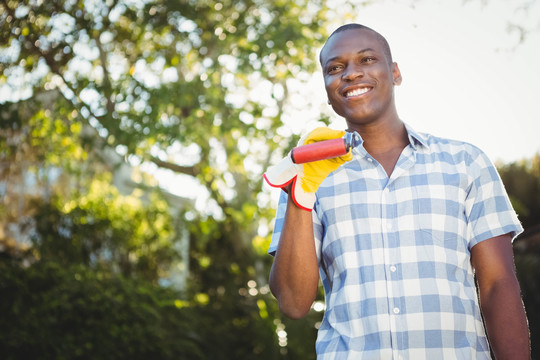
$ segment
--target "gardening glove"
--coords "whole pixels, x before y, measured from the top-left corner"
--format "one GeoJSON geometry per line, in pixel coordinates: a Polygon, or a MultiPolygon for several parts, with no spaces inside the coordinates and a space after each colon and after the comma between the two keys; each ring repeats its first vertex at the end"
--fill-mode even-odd
{"type": "MultiPolygon", "coordinates": [[[[307,211],[312,211],[316,198],[315,193],[320,185],[326,177],[344,163],[353,159],[351,150],[345,155],[333,158],[300,164],[295,164],[292,160],[290,153],[277,164],[269,168],[263,176],[267,183],[274,187],[278,187],[283,189],[292,183],[290,195],[297,206],[307,211]]],[[[345,132],[322,127],[318,127],[299,140],[298,146],[305,145],[321,141],[339,138],[344,136],[345,132]]]]}

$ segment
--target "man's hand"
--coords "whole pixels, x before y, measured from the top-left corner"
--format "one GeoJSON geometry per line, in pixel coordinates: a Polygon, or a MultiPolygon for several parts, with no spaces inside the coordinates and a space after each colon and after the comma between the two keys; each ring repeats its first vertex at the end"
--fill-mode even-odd
{"type": "MultiPolygon", "coordinates": [[[[352,154],[350,150],[346,155],[334,158],[301,164],[294,164],[289,154],[276,165],[268,169],[264,176],[265,180],[272,186],[284,189],[290,184],[290,194],[296,206],[308,211],[312,211],[315,201],[315,193],[320,185],[329,174],[334,171],[345,162],[352,160],[352,154]]],[[[305,145],[321,141],[339,138],[344,136],[345,132],[331,129],[323,127],[319,127],[312,131],[306,136],[299,140],[298,146],[305,145]]]]}

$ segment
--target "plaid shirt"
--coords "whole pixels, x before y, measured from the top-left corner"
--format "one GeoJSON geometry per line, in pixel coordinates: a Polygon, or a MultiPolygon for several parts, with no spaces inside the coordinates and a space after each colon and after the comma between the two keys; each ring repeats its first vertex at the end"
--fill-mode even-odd
{"type": "MultiPolygon", "coordinates": [[[[379,163],[365,151],[362,140],[353,150],[354,159],[333,172],[319,187],[313,215],[315,241],[321,279],[325,290],[326,311],[318,334],[316,349],[319,359],[490,359],[490,354],[478,303],[473,270],[470,260],[471,247],[482,241],[506,233],[516,236],[522,229],[495,167],[479,149],[469,144],[417,133],[407,126],[410,144],[403,151],[390,178],[379,163]]],[[[286,194],[282,191],[269,253],[276,253],[286,206],[286,194]]]]}

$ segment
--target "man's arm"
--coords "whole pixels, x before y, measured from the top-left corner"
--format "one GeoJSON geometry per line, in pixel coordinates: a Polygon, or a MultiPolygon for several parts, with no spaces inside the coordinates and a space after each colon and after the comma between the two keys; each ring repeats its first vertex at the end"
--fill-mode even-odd
{"type": "MultiPolygon", "coordinates": [[[[318,265],[314,240],[312,211],[316,198],[315,193],[320,185],[328,175],[353,158],[352,150],[346,154],[338,157],[300,164],[294,164],[289,154],[278,164],[270,168],[264,175],[265,180],[272,186],[281,188],[288,186],[288,202],[280,237],[270,275],[270,289],[277,299],[282,313],[291,318],[296,319],[303,317],[308,313],[317,294],[319,278],[318,265]]],[[[299,145],[306,145],[322,141],[342,138],[346,132],[320,127],[313,130],[304,138],[300,139],[299,145]]]]}
{"type": "Polygon", "coordinates": [[[318,272],[318,265],[314,241],[312,213],[298,208],[289,195],[286,213],[279,243],[270,274],[270,289],[277,299],[282,313],[291,318],[298,319],[307,315],[317,294],[319,277],[318,272]]]}
{"type": "Polygon", "coordinates": [[[480,304],[490,344],[497,360],[510,359],[514,360],[523,359],[530,359],[530,345],[528,325],[521,297],[519,284],[515,274],[512,245],[510,235],[506,234],[483,241],[472,247],[471,254],[471,260],[474,267],[479,289],[480,299],[480,304]]]}

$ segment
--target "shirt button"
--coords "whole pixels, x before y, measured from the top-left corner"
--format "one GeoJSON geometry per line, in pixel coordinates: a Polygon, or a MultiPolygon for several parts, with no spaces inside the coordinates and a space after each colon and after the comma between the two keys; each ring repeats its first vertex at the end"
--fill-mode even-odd
{"type": "Polygon", "coordinates": [[[396,307],[396,308],[393,309],[393,313],[395,314],[399,314],[400,313],[400,309],[396,307]]]}
{"type": "Polygon", "coordinates": [[[390,271],[392,272],[396,272],[397,269],[396,266],[392,265],[391,267],[390,265],[390,271]]]}
{"type": "Polygon", "coordinates": [[[373,159],[372,159],[368,157],[367,159],[369,162],[373,162],[373,159]]]}

